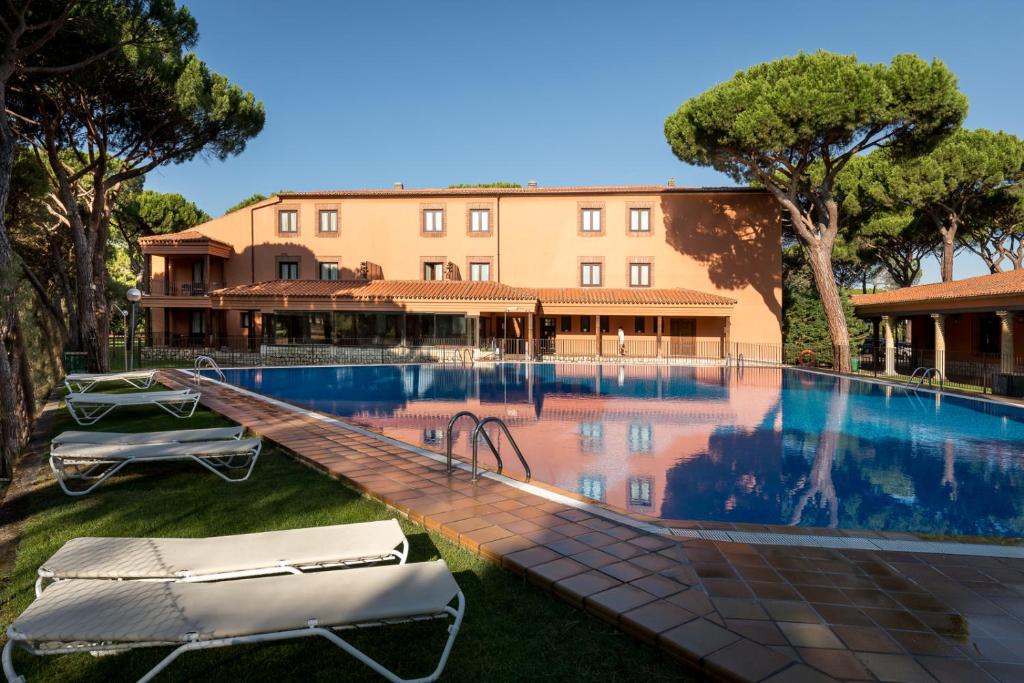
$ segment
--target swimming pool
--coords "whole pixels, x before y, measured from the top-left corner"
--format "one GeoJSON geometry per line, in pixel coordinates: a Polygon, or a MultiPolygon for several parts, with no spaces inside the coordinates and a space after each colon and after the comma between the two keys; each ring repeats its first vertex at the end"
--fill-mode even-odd
{"type": "MultiPolygon", "coordinates": [[[[790,369],[542,364],[505,364],[471,367],[428,365],[225,369],[229,383],[370,427],[407,442],[442,452],[447,419],[461,409],[506,420],[539,480],[622,509],[674,520],[697,520],[1010,537],[1024,535],[1024,410],[987,402],[790,369]]],[[[467,458],[470,423],[464,420],[455,433],[455,452],[467,458]]],[[[500,434],[494,435],[509,472],[522,471],[500,434]]]]}

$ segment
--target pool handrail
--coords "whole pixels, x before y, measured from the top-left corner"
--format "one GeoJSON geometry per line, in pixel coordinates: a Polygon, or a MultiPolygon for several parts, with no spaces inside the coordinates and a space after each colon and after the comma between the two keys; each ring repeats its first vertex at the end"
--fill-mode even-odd
{"type": "Polygon", "coordinates": [[[213,370],[222,382],[226,382],[226,377],[219,366],[213,358],[207,355],[198,355],[194,361],[194,378],[196,383],[200,384],[203,377],[201,371],[204,367],[213,370]]]}
{"type": "Polygon", "coordinates": [[[532,475],[531,470],[522,452],[511,433],[507,423],[495,416],[489,416],[480,421],[475,427],[471,437],[472,443],[472,480],[476,482],[479,478],[478,469],[478,455],[479,435],[483,434],[488,445],[499,461],[498,473],[501,474],[501,464],[500,457],[490,438],[486,433],[485,428],[488,424],[496,424],[501,427],[525,471],[526,481],[530,481],[532,475]]]}
{"type": "MultiPolygon", "coordinates": [[[[454,468],[453,463],[453,429],[458,420],[464,417],[470,418],[474,424],[474,428],[480,425],[481,421],[479,417],[474,413],[465,409],[453,415],[449,420],[446,431],[446,473],[451,474],[454,468]]],[[[491,440],[488,434],[484,431],[483,436],[488,446],[496,458],[498,474],[501,474],[503,467],[503,462],[497,449],[491,440]]],[[[474,482],[476,479],[476,448],[474,439],[474,482]]]]}

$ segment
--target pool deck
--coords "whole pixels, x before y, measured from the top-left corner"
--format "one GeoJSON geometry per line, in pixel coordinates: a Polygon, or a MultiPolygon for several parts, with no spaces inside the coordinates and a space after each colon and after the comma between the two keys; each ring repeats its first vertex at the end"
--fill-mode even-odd
{"type": "MultiPolygon", "coordinates": [[[[905,552],[791,545],[747,543],[651,533],[629,520],[620,521],[489,477],[474,483],[463,469],[448,476],[441,464],[416,449],[307,411],[211,382],[203,382],[201,402],[321,470],[574,605],[666,653],[699,674],[716,680],[739,681],[1024,681],[1024,558],[914,552],[913,542],[905,552]]],[[[159,381],[172,388],[194,387],[181,372],[161,371],[159,381]]],[[[768,534],[795,530],[758,527],[768,534]]]]}

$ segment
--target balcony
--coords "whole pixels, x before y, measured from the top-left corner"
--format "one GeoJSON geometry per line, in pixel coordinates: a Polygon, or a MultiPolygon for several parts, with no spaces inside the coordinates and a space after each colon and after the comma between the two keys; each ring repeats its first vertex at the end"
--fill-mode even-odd
{"type": "Polygon", "coordinates": [[[153,278],[148,282],[147,294],[154,296],[173,296],[196,297],[207,296],[210,291],[224,287],[224,283],[215,281],[201,282],[169,283],[160,278],[153,278]]]}

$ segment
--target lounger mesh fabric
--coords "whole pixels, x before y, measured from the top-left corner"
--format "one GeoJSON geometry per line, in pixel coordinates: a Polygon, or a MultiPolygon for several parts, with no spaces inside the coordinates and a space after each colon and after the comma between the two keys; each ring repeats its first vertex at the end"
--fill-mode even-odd
{"type": "Polygon", "coordinates": [[[178,430],[134,433],[87,431],[65,431],[51,440],[51,445],[58,446],[65,444],[94,444],[98,445],[115,444],[134,444],[209,441],[231,439],[237,439],[245,429],[241,427],[178,430]]]}
{"type": "Polygon", "coordinates": [[[88,444],[67,444],[56,450],[50,457],[59,457],[65,461],[92,460],[108,461],[162,459],[193,456],[201,458],[219,456],[230,456],[236,454],[245,454],[254,450],[260,443],[260,439],[230,439],[230,440],[172,443],[100,445],[88,444]]]}
{"type": "Polygon", "coordinates": [[[74,392],[66,395],[65,400],[71,402],[99,405],[142,405],[161,400],[165,401],[186,399],[196,395],[191,389],[177,390],[110,394],[106,393],[90,393],[74,392]]]}
{"type": "Polygon", "coordinates": [[[307,566],[355,559],[383,557],[403,543],[405,538],[397,520],[391,520],[195,539],[82,537],[66,542],[39,570],[40,575],[64,579],[106,578],[113,579],[171,579],[186,575],[198,576],[273,567],[282,563],[292,566],[307,566]]]}
{"type": "Polygon", "coordinates": [[[40,643],[99,642],[181,643],[196,636],[203,640],[302,629],[314,624],[324,627],[351,625],[441,613],[460,591],[444,561],[354,569],[338,572],[279,576],[211,583],[126,582],[81,580],[61,581],[44,591],[10,627],[18,640],[40,643]]]}

